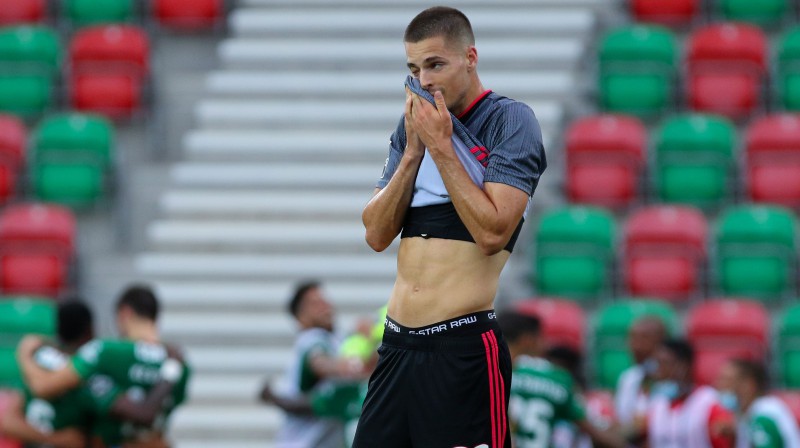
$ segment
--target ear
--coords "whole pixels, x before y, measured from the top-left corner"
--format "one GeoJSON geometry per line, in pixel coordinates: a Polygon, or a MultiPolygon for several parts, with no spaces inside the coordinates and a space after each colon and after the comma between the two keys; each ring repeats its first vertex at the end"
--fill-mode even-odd
{"type": "Polygon", "coordinates": [[[467,52],[467,68],[470,72],[475,70],[477,66],[478,60],[477,48],[473,45],[468,47],[467,52]]]}

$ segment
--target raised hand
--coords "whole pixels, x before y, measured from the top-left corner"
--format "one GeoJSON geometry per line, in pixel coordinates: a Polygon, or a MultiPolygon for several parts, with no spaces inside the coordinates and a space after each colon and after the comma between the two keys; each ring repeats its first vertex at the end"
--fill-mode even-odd
{"type": "Polygon", "coordinates": [[[452,122],[443,96],[441,92],[437,91],[434,94],[435,106],[430,104],[428,101],[412,93],[411,116],[411,123],[419,137],[428,149],[433,153],[447,146],[450,140],[452,133],[452,122]]]}
{"type": "Polygon", "coordinates": [[[405,114],[404,118],[405,122],[406,140],[407,142],[405,150],[405,154],[416,159],[421,159],[424,154],[425,145],[420,138],[411,122],[413,97],[416,96],[406,87],[406,93],[405,114]]]}

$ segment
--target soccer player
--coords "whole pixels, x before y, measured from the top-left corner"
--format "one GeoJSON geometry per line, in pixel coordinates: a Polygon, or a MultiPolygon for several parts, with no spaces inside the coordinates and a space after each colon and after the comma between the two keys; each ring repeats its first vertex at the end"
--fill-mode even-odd
{"type": "Polygon", "coordinates": [[[727,363],[720,372],[720,381],[730,385],[731,391],[720,391],[723,393],[732,392],[733,401],[730,406],[740,413],[736,431],[737,447],[742,448],[781,448],[800,447],[800,432],[796,421],[790,410],[779,398],[767,395],[769,384],[767,372],[764,366],[758,362],[737,359],[727,363]]]}
{"type": "Polygon", "coordinates": [[[126,442],[144,442],[162,439],[167,417],[184,400],[190,371],[185,362],[173,347],[161,343],[156,323],[159,307],[156,297],[148,287],[134,286],[127,289],[118,300],[116,310],[117,326],[124,339],[95,339],[83,345],[64,368],[54,371],[43,369],[34,362],[33,353],[43,342],[35,337],[27,337],[21,341],[18,350],[18,357],[26,384],[36,396],[51,399],[77,387],[96,375],[106,376],[133,401],[142,401],[157,384],[164,382],[171,383],[170,393],[161,407],[160,414],[151,425],[141,425],[129,420],[122,421],[110,415],[95,422],[94,433],[106,446],[116,446],[126,442]]]}
{"type": "Polygon", "coordinates": [[[662,342],[655,355],[658,365],[654,376],[656,380],[652,388],[652,396],[649,402],[646,425],[641,429],[647,437],[649,448],[733,448],[734,439],[726,428],[733,425],[734,416],[721,405],[717,391],[709,386],[695,386],[693,378],[694,351],[687,341],[675,339],[670,339],[662,342]]]}
{"type": "Polygon", "coordinates": [[[406,110],[390,140],[389,155],[382,175],[362,215],[368,246],[383,252],[400,234],[396,281],[388,303],[386,330],[355,438],[354,447],[467,446],[510,446],[506,412],[511,372],[510,356],[492,312],[499,276],[515,244],[529,203],[546,163],[540,127],[530,107],[484,88],[477,71],[479,59],[470,22],[462,12],[449,7],[433,7],[419,13],[407,26],[404,36],[406,62],[411,75],[406,81],[406,110]]]}
{"type": "Polygon", "coordinates": [[[543,448],[553,446],[553,429],[557,421],[567,421],[572,422],[600,446],[625,447],[625,441],[613,433],[600,430],[588,421],[585,407],[578,397],[573,376],[566,370],[555,365],[543,358],[544,344],[541,335],[541,322],[537,317],[510,311],[498,315],[498,321],[508,345],[514,365],[509,408],[509,419],[516,448],[543,448]]]}

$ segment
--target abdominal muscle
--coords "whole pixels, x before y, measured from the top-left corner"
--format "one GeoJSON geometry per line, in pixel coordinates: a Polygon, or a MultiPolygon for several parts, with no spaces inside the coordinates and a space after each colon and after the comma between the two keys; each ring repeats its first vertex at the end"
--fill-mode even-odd
{"type": "Polygon", "coordinates": [[[388,305],[388,316],[405,327],[421,327],[459,316],[493,308],[500,274],[510,254],[504,250],[492,256],[486,256],[480,251],[475,243],[462,241],[432,238],[411,237],[401,239],[398,256],[398,275],[388,305]]]}

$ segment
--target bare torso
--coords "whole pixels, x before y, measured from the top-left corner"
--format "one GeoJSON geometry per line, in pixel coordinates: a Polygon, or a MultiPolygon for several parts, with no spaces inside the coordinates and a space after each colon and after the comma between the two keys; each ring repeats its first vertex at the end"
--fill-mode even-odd
{"type": "Polygon", "coordinates": [[[412,237],[401,240],[398,256],[398,274],[388,305],[388,315],[402,325],[409,327],[420,327],[474,312],[491,309],[497,290],[500,273],[509,257],[509,251],[503,251],[491,256],[485,256],[473,242],[430,238],[412,237]]]}

